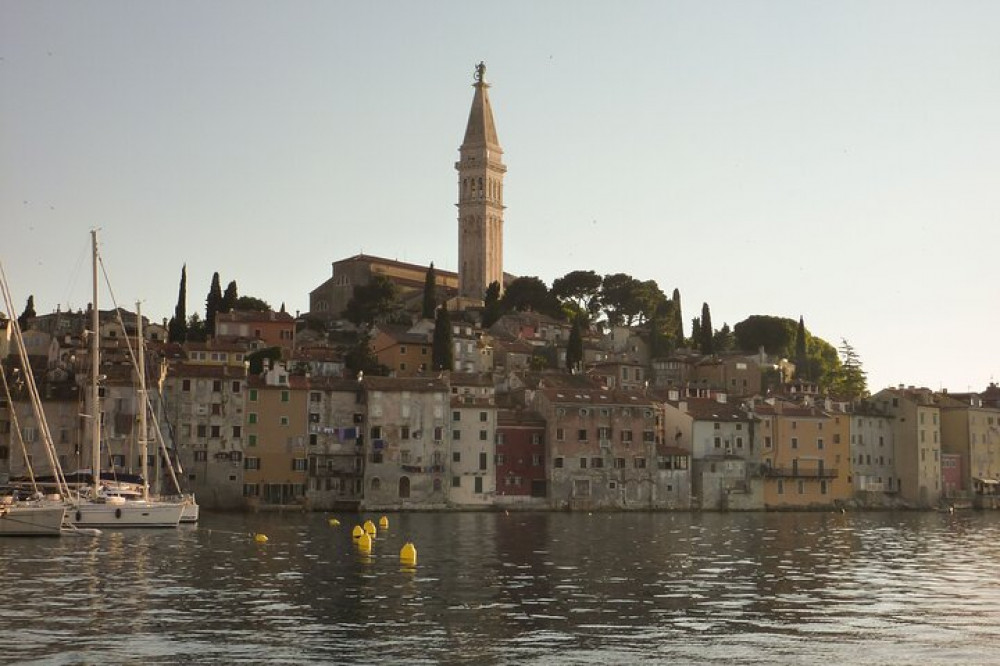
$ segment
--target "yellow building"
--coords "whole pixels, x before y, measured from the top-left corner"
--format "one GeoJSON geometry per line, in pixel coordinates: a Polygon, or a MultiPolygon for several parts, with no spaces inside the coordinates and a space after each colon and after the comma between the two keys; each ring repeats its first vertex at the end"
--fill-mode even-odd
{"type": "Polygon", "coordinates": [[[304,503],[308,473],[308,387],[306,378],[289,375],[284,363],[277,363],[260,377],[250,378],[246,406],[246,437],[243,495],[248,503],[262,506],[304,503]]]}

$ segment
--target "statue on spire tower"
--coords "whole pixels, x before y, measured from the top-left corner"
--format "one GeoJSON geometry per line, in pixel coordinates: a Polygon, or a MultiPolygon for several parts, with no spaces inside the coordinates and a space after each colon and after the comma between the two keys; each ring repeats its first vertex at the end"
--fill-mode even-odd
{"type": "Polygon", "coordinates": [[[476,67],[475,78],[476,83],[485,83],[485,76],[486,66],[482,60],[476,67]]]}

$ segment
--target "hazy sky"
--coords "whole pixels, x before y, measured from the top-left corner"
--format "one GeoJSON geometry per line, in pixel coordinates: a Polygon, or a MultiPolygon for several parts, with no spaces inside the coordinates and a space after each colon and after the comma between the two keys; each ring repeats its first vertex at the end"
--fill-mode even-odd
{"type": "Polygon", "coordinates": [[[308,292],[330,277],[332,261],[362,252],[455,270],[457,261],[456,162],[471,101],[474,64],[484,59],[505,163],[505,270],[550,281],[570,271],[624,272],[681,292],[686,328],[708,301],[716,328],[757,313],[804,319],[810,331],[836,345],[845,337],[861,355],[873,390],[900,383],[965,391],[1000,377],[1000,2],[838,1],[612,2],[53,2],[0,0],[0,255],[20,310],[31,293],[39,313],[89,302],[88,229],[101,228],[102,251],[119,303],[159,319],[172,315],[182,263],[188,266],[188,312],[202,311],[212,274],[293,313],[308,310],[308,292]]]}

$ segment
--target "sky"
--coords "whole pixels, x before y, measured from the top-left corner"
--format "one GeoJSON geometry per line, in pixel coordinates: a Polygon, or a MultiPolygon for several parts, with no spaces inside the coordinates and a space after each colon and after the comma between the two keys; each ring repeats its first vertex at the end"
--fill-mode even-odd
{"type": "Polygon", "coordinates": [[[0,257],[19,313],[30,294],[40,314],[90,303],[89,230],[97,228],[115,302],[157,320],[173,315],[182,265],[187,265],[187,310],[202,312],[213,275],[292,313],[308,311],[308,293],[331,276],[331,262],[361,252],[455,271],[457,262],[457,158],[471,102],[474,66],[483,60],[505,163],[504,269],[509,273],[552,280],[574,270],[628,274],[680,292],[686,328],[707,302],[716,328],[759,314],[804,319],[809,331],[838,347],[846,339],[860,356],[873,391],[898,383],[955,391],[983,390],[1000,372],[1000,2],[845,1],[451,2],[224,1],[176,2],[0,0],[0,257]]]}

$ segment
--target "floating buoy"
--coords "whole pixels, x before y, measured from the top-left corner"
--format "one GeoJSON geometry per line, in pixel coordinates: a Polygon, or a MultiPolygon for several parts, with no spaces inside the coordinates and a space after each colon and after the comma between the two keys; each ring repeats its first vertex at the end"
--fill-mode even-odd
{"type": "Polygon", "coordinates": [[[264,543],[268,542],[268,538],[265,534],[259,533],[255,533],[254,538],[255,542],[260,543],[264,543]]]}
{"type": "Polygon", "coordinates": [[[417,554],[415,546],[412,542],[406,542],[400,552],[400,562],[405,565],[412,566],[416,565],[417,554]]]}
{"type": "Polygon", "coordinates": [[[372,538],[367,533],[363,533],[360,538],[358,538],[356,542],[359,550],[363,553],[370,553],[372,546],[372,538]]]}
{"type": "Polygon", "coordinates": [[[364,529],[365,533],[369,535],[373,538],[377,535],[377,529],[375,525],[371,520],[367,520],[364,524],[364,529]]]}
{"type": "Polygon", "coordinates": [[[331,527],[335,527],[340,525],[340,521],[338,519],[334,518],[330,518],[328,522],[331,527]]]}
{"type": "Polygon", "coordinates": [[[387,530],[389,526],[389,522],[387,516],[382,516],[379,520],[379,524],[378,522],[379,529],[387,530]]]}
{"type": "Polygon", "coordinates": [[[356,540],[365,534],[364,529],[359,525],[355,525],[352,531],[352,538],[356,540]]]}

